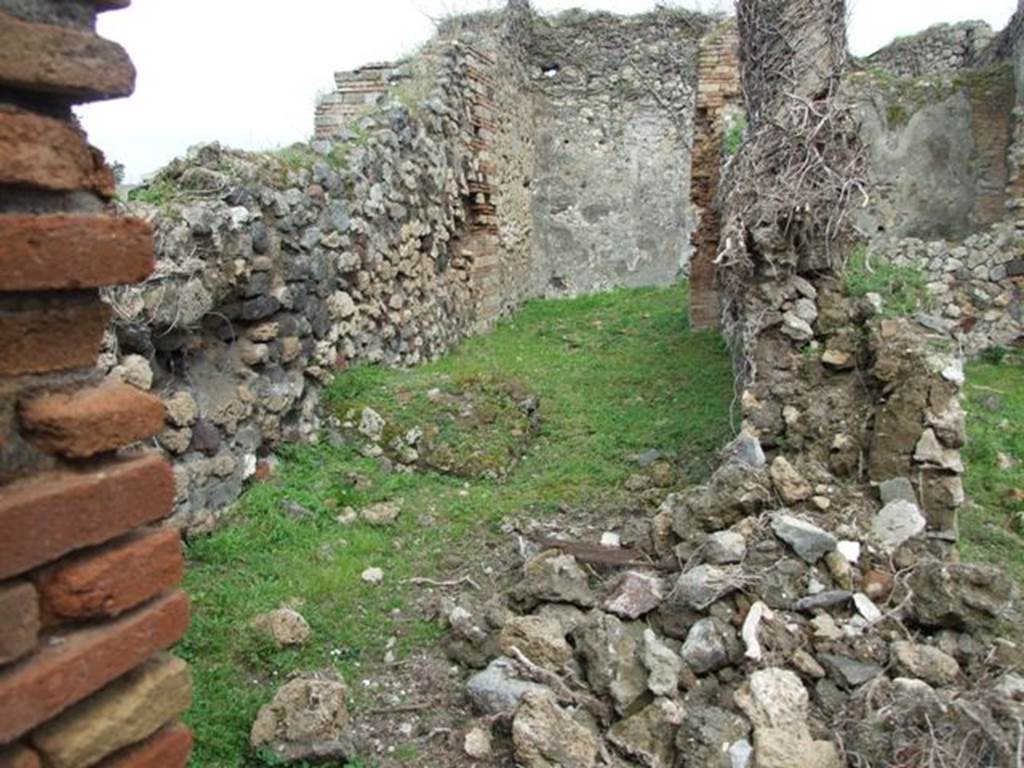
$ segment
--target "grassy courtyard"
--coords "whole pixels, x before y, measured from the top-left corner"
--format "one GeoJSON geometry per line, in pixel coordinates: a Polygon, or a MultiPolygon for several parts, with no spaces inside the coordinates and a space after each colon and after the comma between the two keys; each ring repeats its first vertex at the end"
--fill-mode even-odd
{"type": "Polygon", "coordinates": [[[622,485],[637,468],[631,456],[654,448],[670,455],[685,480],[699,481],[709,474],[715,453],[730,434],[731,366],[722,341],[714,334],[687,331],[684,287],[677,289],[620,291],[576,300],[536,301],[488,335],[470,340],[442,360],[410,370],[357,369],[338,376],[325,399],[341,419],[367,405],[382,413],[391,428],[434,425],[437,464],[449,470],[396,474],[339,440],[288,449],[274,478],[249,490],[228,528],[190,543],[187,587],[195,603],[193,627],[180,652],[193,664],[196,702],[188,718],[198,740],[192,765],[213,768],[273,764],[267,757],[250,753],[247,733],[258,709],[291,671],[335,667],[351,682],[383,662],[388,638],[397,638],[397,657],[436,643],[439,625],[415,614],[413,577],[453,579],[479,563],[503,536],[502,522],[514,518],[551,519],[565,509],[613,509],[629,499],[622,485]],[[284,604],[297,607],[313,627],[313,639],[301,649],[278,650],[247,628],[253,616],[284,604]],[[401,514],[391,525],[341,524],[335,519],[348,507],[358,509],[383,500],[400,504],[401,514]],[[532,395],[539,403],[540,422],[532,429],[509,404],[532,395]],[[468,403],[476,418],[458,421],[447,403],[468,403]],[[370,566],[384,570],[384,582],[374,586],[360,580],[370,566]]]}

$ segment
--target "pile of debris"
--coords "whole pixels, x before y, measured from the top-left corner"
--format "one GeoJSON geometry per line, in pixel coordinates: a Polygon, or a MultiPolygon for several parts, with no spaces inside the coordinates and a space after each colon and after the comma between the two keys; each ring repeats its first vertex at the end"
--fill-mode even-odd
{"type": "Polygon", "coordinates": [[[1014,585],[1001,571],[936,558],[910,483],[898,481],[881,487],[882,505],[840,485],[821,466],[793,466],[784,456],[767,463],[757,441],[742,435],[709,483],[668,497],[651,523],[647,551],[629,553],[632,562],[648,558],[651,567],[610,568],[588,548],[547,549],[529,558],[506,599],[478,607],[466,602],[449,606],[449,655],[483,670],[469,677],[467,693],[483,718],[466,741],[471,752],[493,729],[510,736],[516,762],[527,768],[607,766],[809,768],[846,765],[928,765],[929,755],[940,755],[946,765],[1016,765],[1024,708],[1024,677],[1016,673],[1022,649],[998,634],[1013,617],[1014,585]]]}

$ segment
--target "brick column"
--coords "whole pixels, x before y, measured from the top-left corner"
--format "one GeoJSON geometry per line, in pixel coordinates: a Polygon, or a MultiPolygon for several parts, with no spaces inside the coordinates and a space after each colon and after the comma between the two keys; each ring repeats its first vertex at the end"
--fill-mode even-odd
{"type": "Polygon", "coordinates": [[[715,205],[720,179],[724,122],[727,111],[741,104],[738,52],[738,35],[734,20],[727,20],[713,29],[701,42],[698,64],[698,78],[691,185],[693,202],[698,211],[699,223],[692,240],[694,247],[689,276],[689,306],[690,326],[694,329],[718,328],[720,321],[719,297],[715,287],[715,262],[719,249],[720,217],[715,205]]]}
{"type": "Polygon", "coordinates": [[[172,471],[165,460],[139,446],[163,429],[163,406],[158,398],[119,382],[101,380],[94,366],[111,313],[99,295],[101,287],[140,281],[153,269],[153,239],[147,223],[112,215],[113,177],[101,154],[89,145],[70,112],[75,103],[128,96],[134,88],[135,71],[124,49],[95,35],[96,13],[129,5],[127,0],[27,0],[0,4],[0,768],[80,768],[95,766],[184,768],[192,737],[177,721],[189,703],[191,689],[187,665],[165,652],[185,634],[189,602],[179,588],[184,559],[178,533],[153,527],[170,513],[174,492],[172,471]]]}

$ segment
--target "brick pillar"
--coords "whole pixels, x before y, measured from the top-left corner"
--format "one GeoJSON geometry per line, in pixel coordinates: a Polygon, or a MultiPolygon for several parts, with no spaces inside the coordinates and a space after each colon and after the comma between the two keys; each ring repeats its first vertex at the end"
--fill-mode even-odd
{"type": "Polygon", "coordinates": [[[113,177],[101,154],[89,145],[70,112],[73,104],[130,95],[136,74],[124,49],[95,35],[96,13],[127,6],[129,0],[24,0],[0,5],[0,295],[0,766],[70,768],[93,766],[184,768],[192,744],[189,732],[176,721],[189,704],[191,689],[187,665],[165,652],[186,632],[189,611],[187,598],[178,588],[184,566],[178,532],[153,527],[170,513],[175,489],[171,469],[165,459],[138,446],[163,429],[163,406],[158,398],[119,382],[100,380],[95,363],[111,312],[99,296],[101,287],[143,280],[153,268],[152,233],[146,222],[112,215],[113,177]]]}
{"type": "Polygon", "coordinates": [[[720,321],[720,302],[715,286],[715,262],[719,249],[720,217],[715,205],[720,179],[724,122],[728,110],[738,107],[741,102],[738,53],[738,36],[734,20],[727,20],[713,29],[702,41],[698,61],[698,77],[691,184],[693,202],[698,211],[699,223],[692,239],[694,249],[691,261],[689,281],[689,305],[690,327],[694,329],[718,328],[720,321]]]}

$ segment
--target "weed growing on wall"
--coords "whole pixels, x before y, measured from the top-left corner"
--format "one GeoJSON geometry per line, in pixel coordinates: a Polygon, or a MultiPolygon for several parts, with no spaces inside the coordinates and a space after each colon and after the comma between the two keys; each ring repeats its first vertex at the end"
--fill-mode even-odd
{"type": "Polygon", "coordinates": [[[866,245],[860,244],[853,250],[844,273],[844,290],[848,296],[863,297],[873,292],[882,298],[882,314],[889,316],[907,316],[919,311],[931,309],[931,298],[927,288],[927,277],[919,267],[896,265],[890,262],[874,259],[866,245]]]}

